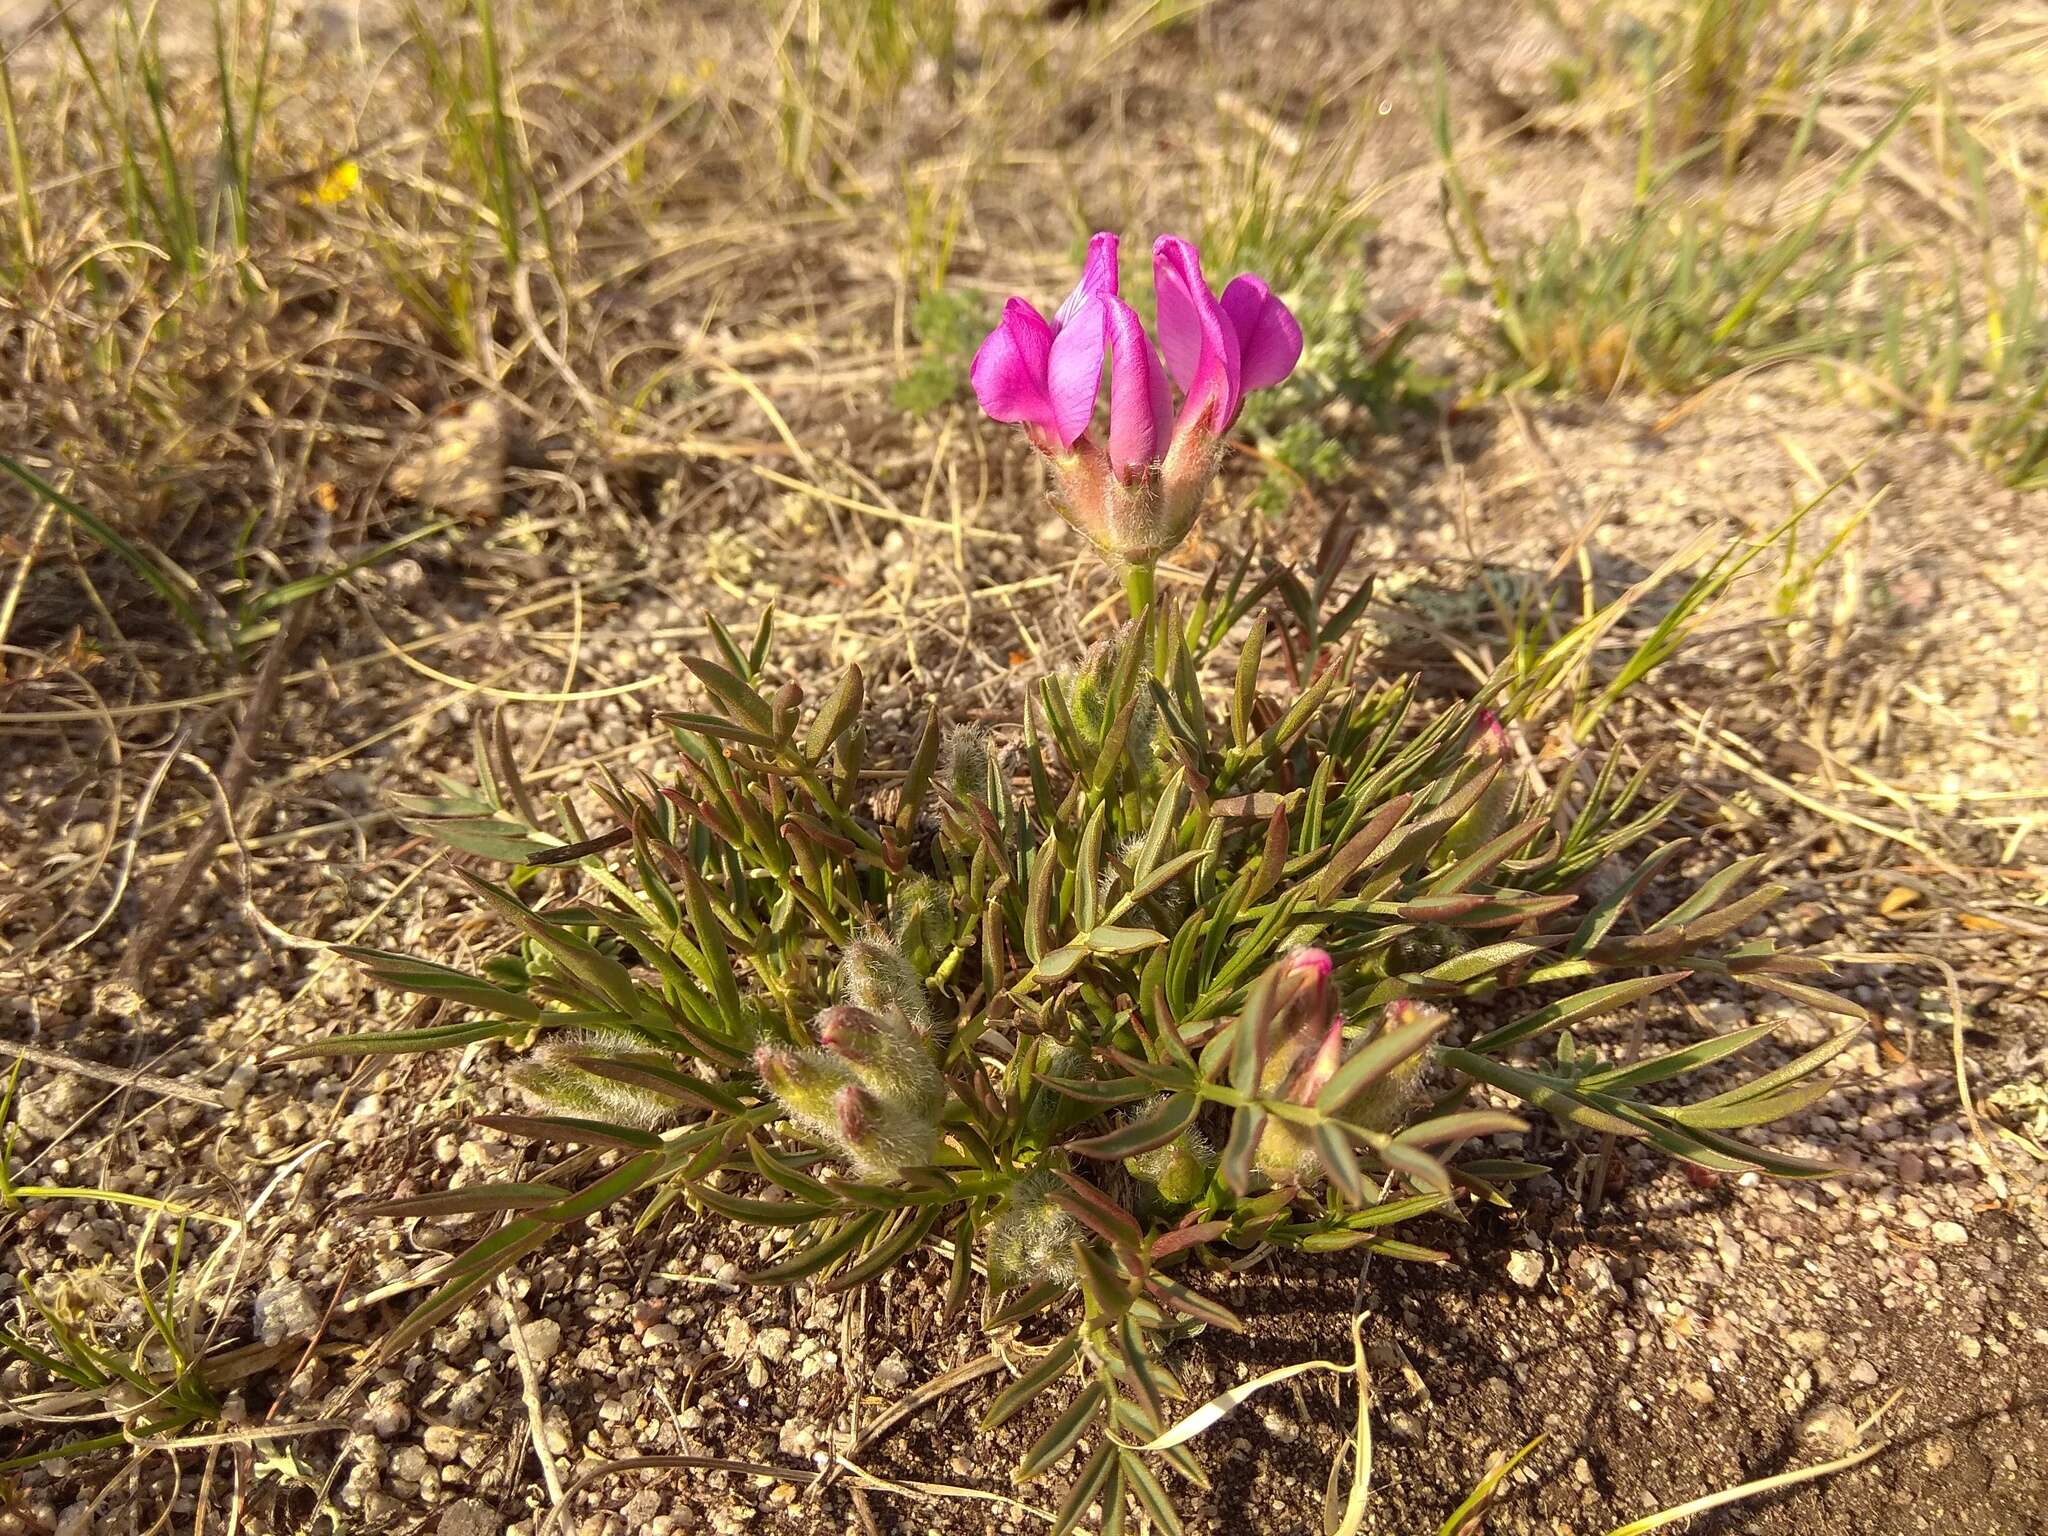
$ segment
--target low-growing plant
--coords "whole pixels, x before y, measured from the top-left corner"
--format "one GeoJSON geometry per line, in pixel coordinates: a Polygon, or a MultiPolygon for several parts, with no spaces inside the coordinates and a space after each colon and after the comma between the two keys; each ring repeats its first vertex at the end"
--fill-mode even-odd
{"type": "Polygon", "coordinates": [[[1506,255],[1493,249],[1475,200],[1454,159],[1447,96],[1439,89],[1432,125],[1442,163],[1447,230],[1462,262],[1491,292],[1502,342],[1514,361],[1497,383],[1580,390],[1605,395],[1626,387],[1678,394],[1739,370],[1849,352],[1871,323],[1854,300],[1858,277],[1886,258],[1869,252],[1855,228],[1830,229],[1827,216],[1839,199],[1858,184],[1913,105],[1910,100],[1839,172],[1801,220],[1769,231],[1752,228],[1719,203],[1698,204],[1675,195],[1672,181],[1685,162],[1650,171],[1647,129],[1643,165],[1630,213],[1612,230],[1592,230],[1571,212],[1544,238],[1506,255]]]}
{"type": "Polygon", "coordinates": [[[0,1430],[11,1431],[18,1445],[0,1460],[0,1476],[49,1461],[122,1448],[148,1449],[218,1423],[229,1384],[241,1378],[262,1347],[225,1345],[218,1338],[234,1242],[218,1243],[201,1262],[190,1262],[189,1226],[195,1219],[241,1232],[236,1220],[132,1191],[22,1183],[15,1170],[15,1109],[23,1065],[18,1058],[0,1093],[0,1212],[17,1213],[33,1203],[104,1202],[148,1211],[125,1271],[117,1261],[48,1276],[20,1276],[0,1321],[0,1351],[15,1378],[0,1408],[0,1430]]]}
{"type": "Polygon", "coordinates": [[[969,370],[974,351],[987,326],[987,305],[981,294],[975,291],[943,288],[926,293],[913,310],[912,327],[919,348],[913,366],[892,386],[891,399],[899,409],[910,415],[927,415],[966,397],[970,385],[969,370]]]}
{"type": "Polygon", "coordinates": [[[499,1042],[532,1109],[483,1121],[550,1149],[538,1177],[393,1202],[387,1212],[498,1215],[385,1344],[402,1348],[583,1216],[638,1199],[642,1224],[679,1205],[787,1240],[751,1282],[850,1290],[931,1249],[948,1256],[947,1313],[965,1310],[981,1277],[985,1329],[1035,1331],[1035,1362],[993,1400],[984,1427],[1033,1411],[1043,1427],[1014,1470],[1020,1484],[1049,1475],[1080,1447],[1054,1522],[1181,1529],[1167,1475],[1207,1484],[1174,1408],[1186,1395],[1173,1346],[1197,1331],[1246,1326],[1217,1292],[1269,1247],[1443,1263],[1419,1222],[1512,1203],[1516,1182],[1542,1171],[1508,1144],[1532,1112],[1722,1171],[1823,1172],[1737,1134],[1814,1103],[1855,1028],[1735,1087],[1687,1100],[1684,1079],[1770,1038],[1767,1022],[1631,1061],[1581,1033],[1599,1018],[1701,977],[1756,986],[1854,1017],[1816,984],[1826,964],[1743,933],[1782,891],[1747,887],[1754,860],[1726,865],[1665,911],[1652,892],[1681,849],[1655,837],[1673,806],[1607,760],[1534,783],[1520,768],[1499,676],[1462,701],[1429,705],[1410,678],[1377,676],[1361,640],[1370,583],[1346,577],[1354,534],[1338,520],[1304,569],[1241,558],[1185,603],[1154,594],[1152,565],[1186,536],[1246,390],[1285,380],[1301,351],[1292,315],[1255,276],[1212,294],[1193,246],[1168,237],[1155,251],[1161,356],[1119,291],[1115,237],[1097,236],[1082,283],[1051,320],[1014,298],[972,370],[983,406],[1024,429],[1054,476],[1058,508],[1125,570],[1132,614],[1068,669],[1043,680],[1012,731],[949,724],[934,705],[906,757],[892,755],[865,715],[866,678],[852,665],[817,698],[773,670],[770,620],[743,641],[712,619],[715,654],[688,659],[707,703],[672,714],[674,773],[599,787],[607,824],[594,830],[565,802],[544,816],[502,743],[481,735],[478,790],[406,806],[418,826],[507,876],[461,875],[509,943],[475,972],[369,948],[348,950],[381,983],[438,1000],[450,1017],[313,1047],[343,1053],[412,1052],[499,1042]],[[1103,372],[1111,376],[1106,437],[1094,422],[1103,372]]]}
{"type": "Polygon", "coordinates": [[[1620,113],[1645,112],[1654,120],[1660,145],[1673,153],[1713,152],[1723,173],[1734,171],[1774,121],[1795,120],[1838,87],[1838,77],[1850,69],[1877,65],[1910,79],[1940,35],[1927,7],[1912,0],[1883,0],[1851,7],[1809,6],[1774,0],[1601,0],[1567,10],[1555,0],[1539,0],[1535,8],[1565,45],[1550,74],[1561,99],[1580,106],[1608,98],[1620,113]]]}
{"type": "Polygon", "coordinates": [[[2048,218],[2030,209],[2012,240],[1985,241],[1978,281],[1969,284],[1962,261],[1951,266],[1946,284],[1932,293],[1900,282],[1888,296],[1880,323],[1844,358],[1845,387],[1853,397],[1888,405],[1929,425],[1961,430],[1972,454],[2017,489],[2038,489],[2048,484],[2048,298],[2042,290],[2043,251],[2048,248],[2048,218]]]}
{"type": "Polygon", "coordinates": [[[1404,411],[1426,409],[1443,382],[1422,372],[1408,349],[1418,320],[1412,314],[1385,324],[1375,319],[1365,301],[1363,283],[1355,274],[1338,284],[1315,280],[1288,296],[1304,331],[1304,350],[1298,367],[1282,384],[1249,400],[1241,418],[1244,433],[1269,469],[1251,497],[1251,506],[1275,516],[1290,505],[1300,487],[1320,491],[1355,470],[1360,441],[1372,430],[1388,430],[1404,411]]]}

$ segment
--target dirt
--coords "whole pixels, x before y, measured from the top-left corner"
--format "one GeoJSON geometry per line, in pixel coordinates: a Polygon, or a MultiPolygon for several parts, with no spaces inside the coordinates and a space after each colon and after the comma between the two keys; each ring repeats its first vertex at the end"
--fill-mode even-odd
{"type": "MultiPolygon", "coordinates": [[[[870,1441],[862,1428],[989,1347],[974,1319],[941,1317],[945,1265],[929,1254],[846,1296],[739,1285],[774,1242],[670,1210],[639,1232],[618,1212],[591,1220],[389,1366],[360,1365],[476,1222],[363,1215],[363,1203],[532,1172],[533,1153],[473,1119],[514,1104],[489,1048],[387,1062],[279,1061],[288,1046],[410,1017],[320,946],[356,938],[463,964],[495,939],[389,798],[471,778],[471,729],[500,706],[523,760],[567,790],[596,766],[659,768],[665,743],[650,714],[690,697],[679,657],[706,644],[705,608],[737,626],[776,602],[785,670],[814,686],[856,656],[869,675],[877,740],[905,733],[926,699],[992,721],[1103,625],[1116,591],[1045,509],[1020,446],[960,410],[908,425],[888,405],[888,301],[860,283],[877,252],[820,249],[784,232],[766,255],[689,287],[658,257],[626,281],[651,299],[634,336],[702,326],[735,284],[747,303],[719,339],[772,396],[839,501],[796,494],[709,454],[562,433],[561,387],[511,426],[502,502],[337,589],[302,639],[248,804],[147,977],[139,1010],[105,989],[211,801],[207,780],[167,752],[224,766],[246,681],[209,669],[100,563],[127,648],[70,646],[94,611],[66,564],[39,563],[14,616],[0,697],[0,1037],[40,1052],[20,1073],[11,1180],[166,1197],[244,1217],[242,1232],[188,1226],[191,1318],[209,1347],[250,1346],[216,1446],[42,1463],[0,1482],[0,1534],[169,1528],[434,1531],[448,1536],[1037,1531],[1063,1479],[1016,1491],[1007,1471],[1046,1417],[976,1430],[1008,1368],[945,1391],[870,1441]],[[551,1528],[534,1436],[577,1492],[551,1528]],[[786,1476],[702,1465],[604,1471],[608,1460],[667,1456],[750,1463],[786,1476]],[[838,291],[848,311],[802,342],[788,334],[838,291]]],[[[1500,643],[1476,571],[1572,583],[1553,563],[1580,535],[1604,596],[1638,580],[1704,530],[1759,537],[1839,475],[1820,528],[1877,498],[1861,529],[1782,613],[1770,556],[1730,613],[1624,715],[1687,793],[1682,826],[1717,854],[1764,849],[1789,894],[1780,932],[1847,956],[1842,983],[1877,1019],[1839,1064],[1838,1091],[1771,1139],[1841,1170],[1809,1184],[1697,1178],[1622,1148],[1589,1210],[1596,1148],[1534,1131],[1524,1152],[1552,1166],[1523,1208],[1415,1230],[1454,1257],[1442,1267],[1278,1257],[1211,1286],[1253,1329],[1184,1343],[1170,1359],[1194,1402],[1279,1364],[1351,1358],[1350,1319],[1364,1309],[1375,1399],[1371,1532],[1433,1531],[1497,1459],[1534,1438],[1488,1529],[1589,1536],[1673,1503],[1885,1442],[1872,1460],[1696,1518],[1691,1533],[2030,1533],[2048,1526],[2048,1227],[2035,1160],[1994,1126],[1972,1143],[1951,1053],[1965,1054],[1973,1102],[2044,1080],[2048,1019],[2042,984],[2048,589],[2039,500],[2005,489],[1946,435],[1898,426],[1790,369],[1717,386],[1699,400],[1486,399],[1374,438],[1355,476],[1277,523],[1220,515],[1166,575],[1185,586],[1251,538],[1299,554],[1331,510],[1352,518],[1381,581],[1385,663],[1459,686],[1445,631],[1481,658],[1500,643]]],[[[1134,122],[1166,148],[1207,131],[1209,104],[1176,87],[1191,66],[1284,117],[1334,90],[1395,103],[1354,180],[1432,187],[1404,23],[1347,6],[1224,5],[1115,65],[1116,91],[1067,117],[1057,151],[1080,159],[1134,122]]],[[[1348,1374],[1323,1371],[1268,1389],[1197,1444],[1214,1490],[1178,1489],[1191,1531],[1314,1532],[1354,1407],[1348,1374]]],[[[114,1339],[143,1322],[128,1269],[138,1244],[161,1261],[176,1225],[109,1202],[35,1201],[0,1218],[0,1299],[11,1314],[28,1284],[74,1284],[114,1339]]],[[[1427,306],[1427,346],[1468,379],[1491,343],[1479,300],[1440,289],[1449,255],[1432,195],[1389,197],[1363,266],[1380,307],[1427,306]]],[[[1462,42],[1452,80],[1460,112],[1482,117],[1534,89],[1545,45],[1481,7],[1419,7],[1421,32],[1462,42]]],[[[1549,130],[1503,137],[1485,172],[1504,219],[1538,229],[1613,154],[1596,136],[1549,130]]],[[[1011,200],[961,254],[971,277],[999,287],[1070,234],[1060,209],[1011,200]]],[[[371,447],[323,449],[322,473],[369,497],[431,431],[364,403],[371,447]]],[[[1648,1043],[1782,1015],[1781,1060],[1814,1041],[1812,1016],[1699,991],[1699,1016],[1645,1014],[1648,1043]]],[[[1088,216],[1175,217],[1186,189],[1167,173],[1153,189],[1082,177],[1088,216]]],[[[772,443],[775,424],[736,395],[702,426],[707,439],[772,443]]],[[[468,403],[444,372],[410,384],[439,421],[468,403]]],[[[1567,748],[1552,723],[1526,743],[1540,762],[1567,748]]]]}

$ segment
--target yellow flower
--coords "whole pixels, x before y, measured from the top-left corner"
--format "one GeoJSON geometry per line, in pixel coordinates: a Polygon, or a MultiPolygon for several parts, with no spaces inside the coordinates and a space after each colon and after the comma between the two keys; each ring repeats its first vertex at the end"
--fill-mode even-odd
{"type": "Polygon", "coordinates": [[[339,162],[323,177],[311,200],[330,207],[346,201],[359,189],[360,172],[358,163],[352,159],[339,162]]]}

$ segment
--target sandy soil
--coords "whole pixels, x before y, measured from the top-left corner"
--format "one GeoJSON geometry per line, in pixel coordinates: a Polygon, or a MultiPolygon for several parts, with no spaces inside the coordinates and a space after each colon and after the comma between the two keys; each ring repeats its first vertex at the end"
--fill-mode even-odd
{"type": "MultiPolygon", "coordinates": [[[[470,1122],[513,1101],[491,1050],[371,1063],[276,1060],[292,1044],[409,1017],[320,946],[352,938],[462,962],[496,942],[447,870],[389,801],[469,776],[470,728],[499,708],[524,762],[568,790],[600,763],[657,768],[706,608],[737,624],[776,602],[788,672],[809,681],[858,656],[886,738],[936,695],[962,718],[1004,720],[1037,675],[1077,655],[1116,595],[1042,503],[1021,446],[960,410],[908,425],[887,405],[889,315],[866,298],[800,344],[786,330],[877,257],[788,243],[747,279],[749,312],[720,334],[800,439],[871,479],[800,496],[709,453],[620,451],[545,410],[473,417],[507,439],[481,514],[338,588],[301,630],[233,830],[146,970],[138,1008],[106,990],[211,803],[209,780],[175,752],[223,771],[250,680],[219,677],[138,606],[121,606],[127,650],[66,648],[92,611],[62,562],[35,568],[8,633],[0,758],[0,1038],[23,1047],[11,1180],[177,1198],[245,1221],[186,1228],[191,1314],[209,1349],[237,1350],[226,1446],[44,1463],[0,1483],[0,1532],[186,1529],[319,1530],[434,1531],[446,1536],[1032,1531],[1007,1469],[1043,1424],[974,1430],[1005,1369],[927,1394],[986,1353],[978,1328],[936,1322],[944,1267],[927,1255],[851,1296],[736,1287],[772,1244],[673,1210],[642,1232],[614,1213],[576,1231],[396,1363],[359,1365],[473,1224],[363,1217],[364,1202],[519,1174],[530,1149],[470,1122]],[[575,1491],[552,1529],[542,1455],[575,1491]],[[701,1457],[700,1464],[605,1472],[608,1460],[701,1457]]],[[[1843,983],[1876,1017],[1828,1097],[1778,1138],[1842,1170],[1809,1186],[1703,1179],[1624,1153],[1596,1211],[1583,1200],[1588,1148],[1535,1141],[1552,1168],[1521,1211],[1428,1230],[1457,1260],[1441,1270],[1296,1259],[1236,1277],[1222,1297],[1257,1324],[1251,1340],[1198,1339],[1173,1361],[1197,1397],[1290,1359],[1342,1359],[1362,1300],[1377,1382],[1374,1531],[1432,1531],[1497,1456],[1540,1434],[1489,1528],[1585,1536],[1672,1502],[1846,1452],[1881,1405],[1888,1450],[1851,1471],[1699,1519],[1693,1533],[2030,1533],[2048,1526],[2048,1228],[2036,1162],[1995,1125],[1973,1146],[1957,1091],[1958,1051],[1976,1104],[2039,1092],[2048,1055],[2043,864],[2048,858],[2048,562],[2039,501],[2004,488],[1946,437],[1844,405],[1814,376],[1787,370],[1719,385],[1673,420],[1673,401],[1484,400],[1372,439],[1355,475],[1277,522],[1220,514],[1167,577],[1190,582],[1248,538],[1300,552],[1332,509],[1356,520],[1381,579],[1385,662],[1458,687],[1444,632],[1481,654],[1496,640],[1475,572],[1543,573],[1580,532],[1602,593],[1619,590],[1708,528],[1756,536],[1838,474],[1825,522],[1882,492],[1862,529],[1779,623],[1769,568],[1745,584],[1723,621],[1627,709],[1629,728],[1669,747],[1686,829],[1721,853],[1768,849],[1789,897],[1778,928],[1859,962],[1843,983]]],[[[1117,132],[1198,133],[1167,84],[1194,50],[1277,111],[1332,81],[1397,102],[1356,183],[1407,177],[1358,260],[1380,307],[1427,306],[1425,345],[1465,378],[1487,343],[1482,305],[1440,289],[1447,254],[1395,25],[1316,7],[1343,48],[1304,66],[1290,7],[1239,4],[1118,64],[1117,132]]],[[[1312,1532],[1351,1411],[1332,1374],[1264,1394],[1200,1445],[1216,1489],[1185,1497],[1191,1531],[1312,1532]]],[[[110,1321],[138,1322],[130,1258],[167,1255],[176,1226],[114,1204],[50,1199],[0,1216],[0,1297],[59,1282],[110,1321]]],[[[1505,218],[1539,228],[1605,148],[1567,133],[1498,141],[1484,175],[1505,218]]],[[[324,450],[320,476],[403,505],[374,478],[470,401],[441,375],[408,383],[425,418],[363,403],[373,450],[324,450]]],[[[1454,82],[1474,115],[1534,70],[1528,37],[1472,22],[1454,82]]],[[[1640,1018],[1650,1043],[1768,1016],[1768,1006],[1699,989],[1692,1008],[1640,1018]]],[[[638,269],[654,330],[705,321],[711,295],[669,278],[681,260],[638,269]]],[[[1018,267],[996,217],[961,256],[967,278],[1000,288],[1018,267]]],[[[774,423],[736,397],[706,435],[766,442],[774,423]]],[[[1054,212],[1029,220],[1033,251],[1057,252],[1068,231],[1054,212]]],[[[1812,1016],[1784,1009],[1783,1057],[1818,1038],[1812,1016]]],[[[1082,156],[1108,126],[1079,115],[1060,151],[1082,156]]],[[[1468,11],[1428,7],[1427,28],[1457,33],[1468,11]]]]}

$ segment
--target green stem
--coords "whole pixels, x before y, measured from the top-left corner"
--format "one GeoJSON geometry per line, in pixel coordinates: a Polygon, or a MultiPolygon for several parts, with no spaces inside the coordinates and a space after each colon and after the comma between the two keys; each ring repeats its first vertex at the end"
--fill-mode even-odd
{"type": "Polygon", "coordinates": [[[1142,623],[1153,601],[1155,572],[1152,563],[1133,563],[1125,569],[1125,579],[1127,596],[1131,617],[1134,622],[1142,623]]]}

